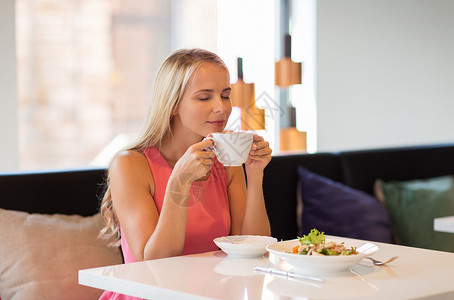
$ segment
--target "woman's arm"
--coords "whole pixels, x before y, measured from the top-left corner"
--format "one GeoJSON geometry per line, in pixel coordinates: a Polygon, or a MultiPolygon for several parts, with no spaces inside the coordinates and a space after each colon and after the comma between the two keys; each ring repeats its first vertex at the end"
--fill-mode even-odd
{"type": "Polygon", "coordinates": [[[176,164],[167,185],[162,208],[159,215],[153,197],[155,188],[153,178],[146,157],[141,153],[133,151],[126,151],[116,156],[110,167],[110,182],[114,209],[117,215],[132,253],[137,261],[181,255],[184,246],[185,238],[187,210],[187,202],[191,185],[193,181],[206,175],[211,168],[213,154],[209,151],[202,151],[212,144],[209,140],[191,146],[176,164]]]}
{"type": "Polygon", "coordinates": [[[136,260],[139,261],[144,260],[144,250],[147,243],[157,224],[159,216],[153,197],[154,191],[154,181],[146,157],[142,153],[134,151],[125,151],[118,154],[113,160],[109,169],[110,183],[113,205],[129,246],[136,260]]]}
{"type": "Polygon", "coordinates": [[[268,143],[261,137],[254,135],[254,143],[250,152],[249,157],[245,164],[247,176],[247,189],[243,168],[239,167],[234,167],[226,168],[229,181],[228,190],[230,205],[232,224],[231,234],[243,234],[266,235],[270,235],[270,227],[267,215],[264,201],[262,185],[263,181],[263,170],[271,159],[271,150],[268,143]]]}

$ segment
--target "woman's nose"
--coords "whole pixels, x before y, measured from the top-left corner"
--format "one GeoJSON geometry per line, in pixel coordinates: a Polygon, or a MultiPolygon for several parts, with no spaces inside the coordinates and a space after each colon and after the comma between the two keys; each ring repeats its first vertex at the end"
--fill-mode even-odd
{"type": "Polygon", "coordinates": [[[215,98],[214,104],[213,111],[217,113],[224,113],[229,110],[230,107],[231,109],[231,102],[224,99],[220,96],[215,98]]]}

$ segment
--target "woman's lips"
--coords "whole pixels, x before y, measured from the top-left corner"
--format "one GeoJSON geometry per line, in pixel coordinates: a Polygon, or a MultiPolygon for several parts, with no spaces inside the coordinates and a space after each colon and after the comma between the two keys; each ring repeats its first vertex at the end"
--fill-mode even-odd
{"type": "Polygon", "coordinates": [[[221,127],[224,126],[224,120],[220,120],[218,121],[208,121],[209,124],[217,127],[221,127]]]}

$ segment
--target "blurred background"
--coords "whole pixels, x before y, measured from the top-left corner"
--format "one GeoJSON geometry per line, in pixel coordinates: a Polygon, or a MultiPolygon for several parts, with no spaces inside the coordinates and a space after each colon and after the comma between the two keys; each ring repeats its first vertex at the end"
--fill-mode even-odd
{"type": "MultiPolygon", "coordinates": [[[[114,152],[131,142],[142,126],[150,100],[150,88],[160,63],[173,51],[180,48],[201,47],[218,53],[230,68],[232,84],[237,82],[237,57],[243,57],[244,81],[255,84],[255,100],[257,107],[265,109],[265,128],[256,131],[270,141],[275,155],[281,154],[280,136],[287,105],[295,108],[296,129],[307,134],[305,152],[314,152],[454,142],[454,60],[451,55],[454,51],[454,1],[443,0],[212,0],[4,0],[0,4],[0,34],[2,38],[0,50],[0,171],[106,166],[114,152]],[[287,95],[283,103],[282,88],[275,86],[275,63],[283,57],[283,28],[292,36],[291,59],[302,64],[302,82],[284,89],[287,95]]],[[[234,109],[229,125],[233,129],[238,129],[239,110],[234,109]]]]}

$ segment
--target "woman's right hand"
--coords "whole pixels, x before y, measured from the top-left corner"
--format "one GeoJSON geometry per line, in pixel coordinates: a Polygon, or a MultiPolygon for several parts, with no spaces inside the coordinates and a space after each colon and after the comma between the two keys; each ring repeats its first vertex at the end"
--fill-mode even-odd
{"type": "Polygon", "coordinates": [[[182,157],[178,160],[174,167],[172,174],[179,177],[180,183],[189,184],[204,177],[210,172],[214,159],[215,154],[212,148],[213,145],[211,139],[205,139],[189,147],[182,157]]]}

